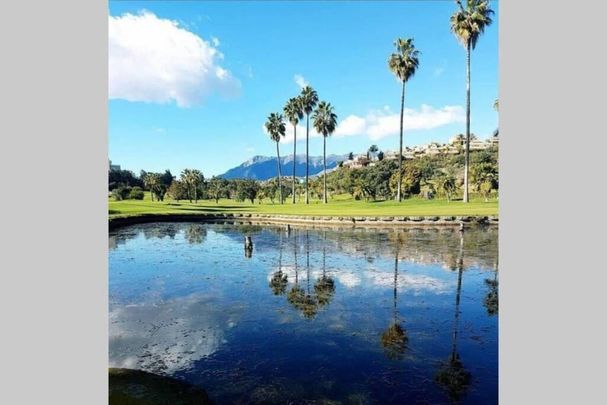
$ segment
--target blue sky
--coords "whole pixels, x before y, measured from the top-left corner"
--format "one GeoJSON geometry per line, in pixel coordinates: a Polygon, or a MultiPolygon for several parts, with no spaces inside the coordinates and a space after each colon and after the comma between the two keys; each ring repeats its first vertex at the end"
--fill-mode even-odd
{"type": "MultiPolygon", "coordinates": [[[[175,174],[188,167],[201,169],[206,176],[220,174],[255,155],[275,155],[275,147],[262,128],[268,113],[281,110],[286,100],[298,94],[302,81],[316,88],[320,99],[333,103],[340,122],[337,132],[327,143],[328,153],[362,152],[375,143],[383,150],[398,149],[397,119],[400,106],[400,86],[386,66],[396,37],[412,37],[421,53],[419,70],[406,86],[405,145],[418,145],[434,141],[445,142],[452,136],[465,130],[463,115],[465,103],[465,51],[450,32],[448,19],[457,6],[452,1],[328,2],[313,1],[291,2],[110,2],[109,158],[129,170],[163,171],[168,168],[175,174]]],[[[498,3],[490,2],[496,15],[472,54],[472,132],[481,138],[489,137],[498,124],[498,114],[491,108],[498,95],[498,3]]],[[[311,137],[310,155],[322,155],[322,138],[311,137]]],[[[297,145],[298,154],[305,151],[305,132],[299,128],[297,145]]],[[[292,154],[292,138],[281,144],[281,155],[292,154]]]]}

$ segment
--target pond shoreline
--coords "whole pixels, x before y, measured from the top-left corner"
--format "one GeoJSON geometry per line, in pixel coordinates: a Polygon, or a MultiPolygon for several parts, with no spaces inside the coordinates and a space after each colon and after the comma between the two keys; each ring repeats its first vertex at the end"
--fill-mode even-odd
{"type": "Polygon", "coordinates": [[[392,227],[431,226],[458,226],[470,224],[498,225],[499,221],[498,216],[308,216],[236,213],[207,213],[203,214],[146,214],[108,218],[109,231],[122,227],[130,225],[154,222],[177,222],[192,221],[203,222],[230,221],[297,225],[307,225],[357,227],[392,227]]]}

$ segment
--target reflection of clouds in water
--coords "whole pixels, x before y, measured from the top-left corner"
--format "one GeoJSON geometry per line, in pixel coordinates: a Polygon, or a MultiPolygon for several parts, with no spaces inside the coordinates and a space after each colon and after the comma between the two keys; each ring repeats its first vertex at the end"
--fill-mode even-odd
{"type": "Polygon", "coordinates": [[[194,361],[214,353],[223,341],[224,330],[235,325],[234,319],[227,319],[213,300],[197,295],[154,304],[129,305],[113,308],[109,314],[109,322],[110,367],[134,368],[159,373],[169,374],[189,368],[194,361]]]}
{"type": "Polygon", "coordinates": [[[358,286],[361,282],[361,280],[359,276],[353,273],[345,272],[338,272],[334,273],[335,278],[343,285],[348,288],[352,288],[358,286]]]}
{"type": "MultiPolygon", "coordinates": [[[[370,285],[380,287],[393,288],[394,284],[394,273],[382,271],[370,271],[364,270],[357,273],[344,270],[331,269],[326,271],[327,276],[333,277],[337,280],[344,286],[348,288],[353,288],[361,285],[366,286],[370,285]]],[[[437,294],[442,294],[450,291],[450,285],[444,281],[431,277],[423,275],[413,275],[404,273],[401,271],[398,275],[398,279],[397,288],[402,291],[413,291],[414,293],[429,292],[437,294]]],[[[283,265],[281,268],[283,273],[287,275],[289,283],[294,283],[295,279],[295,268],[291,265],[283,265]]],[[[307,281],[307,273],[306,268],[298,265],[298,279],[299,283],[307,281]]],[[[310,270],[310,275],[312,280],[317,279],[322,276],[322,270],[310,270]]],[[[271,280],[273,275],[279,268],[275,267],[267,276],[268,283],[271,280]]]]}
{"type": "MultiPolygon", "coordinates": [[[[415,293],[419,293],[424,291],[438,294],[442,294],[449,291],[449,285],[445,282],[438,279],[423,275],[416,275],[404,274],[399,272],[397,280],[397,288],[401,291],[412,291],[415,293]]],[[[369,271],[365,273],[365,277],[375,286],[394,288],[394,272],[373,272],[369,271]]]]}
{"type": "MultiPolygon", "coordinates": [[[[355,273],[344,270],[327,269],[325,273],[328,276],[336,279],[343,285],[348,288],[353,288],[361,283],[360,277],[355,273]]],[[[288,282],[293,283],[295,282],[295,267],[292,265],[283,265],[281,268],[282,272],[288,276],[288,282]]],[[[300,282],[307,281],[307,271],[305,266],[298,265],[298,281],[300,282]]],[[[310,271],[311,280],[319,279],[323,274],[322,270],[315,269],[310,271]]],[[[268,282],[271,280],[275,272],[279,270],[278,266],[275,266],[267,277],[268,282]]]]}

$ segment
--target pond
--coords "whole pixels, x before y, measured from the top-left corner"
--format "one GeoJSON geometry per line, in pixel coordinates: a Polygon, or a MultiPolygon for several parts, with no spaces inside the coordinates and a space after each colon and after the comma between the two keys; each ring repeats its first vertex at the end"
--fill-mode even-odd
{"type": "Polygon", "coordinates": [[[137,224],[110,232],[109,271],[109,366],[136,369],[176,378],[205,389],[216,404],[478,404],[489,405],[498,403],[498,227],[472,227],[462,232],[452,227],[387,229],[294,227],[229,223],[175,223],[137,224]],[[253,251],[244,250],[245,236],[252,236],[253,251]]]}

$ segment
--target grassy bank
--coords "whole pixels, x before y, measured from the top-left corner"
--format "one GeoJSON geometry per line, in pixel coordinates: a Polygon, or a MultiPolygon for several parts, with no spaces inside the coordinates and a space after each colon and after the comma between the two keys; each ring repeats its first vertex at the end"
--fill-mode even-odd
{"type": "Polygon", "coordinates": [[[467,205],[460,201],[432,200],[427,200],[415,198],[405,200],[400,203],[393,201],[370,202],[336,198],[325,205],[319,201],[313,201],[308,205],[301,203],[292,204],[290,201],[282,205],[265,201],[261,203],[239,202],[233,200],[223,199],[218,202],[206,200],[201,200],[197,204],[187,201],[173,202],[175,201],[152,202],[147,193],[144,200],[109,201],[109,217],[133,216],[145,214],[185,214],[208,213],[249,213],[291,215],[333,216],[477,216],[498,215],[498,203],[495,199],[486,203],[482,198],[474,199],[467,205]]]}

